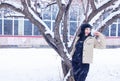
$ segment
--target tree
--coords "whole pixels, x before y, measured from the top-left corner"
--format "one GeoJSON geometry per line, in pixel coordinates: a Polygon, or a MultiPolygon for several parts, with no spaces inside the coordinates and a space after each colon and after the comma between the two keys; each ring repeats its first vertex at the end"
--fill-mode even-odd
{"type": "MultiPolygon", "coordinates": [[[[1,0],[0,7],[0,8],[11,9],[22,14],[27,18],[34,24],[38,27],[41,33],[47,42],[59,55],[62,59],[62,64],[64,76],[65,76],[64,81],[73,81],[72,77],[71,79],[72,73],[72,69],[70,53],[71,53],[76,36],[78,35],[80,31],[80,27],[77,27],[73,40],[70,41],[68,37],[68,27],[69,29],[68,22],[68,16],[71,5],[75,0],[49,0],[45,5],[44,2],[46,0],[17,0],[20,2],[15,2],[16,0],[14,2],[11,0],[1,0]],[[54,30],[52,31],[50,31],[49,27],[42,21],[41,14],[41,9],[44,9],[40,6],[43,4],[44,4],[44,8],[48,7],[57,3],[59,11],[58,12],[55,21],[54,30]],[[63,24],[63,34],[60,34],[59,29],[60,31],[60,24],[62,20],[63,24]]],[[[94,28],[95,29],[101,32],[103,31],[105,27],[107,27],[113,23],[113,22],[119,18],[120,18],[120,14],[119,12],[120,8],[120,4],[119,2],[120,0],[76,0],[79,1],[78,6],[79,4],[82,9],[80,17],[80,25],[83,23],[90,23],[94,28]],[[107,15],[107,16],[105,15],[106,13],[107,15]],[[102,18],[102,22],[101,20],[102,18]],[[103,23],[100,23],[101,22],[103,23]]]]}

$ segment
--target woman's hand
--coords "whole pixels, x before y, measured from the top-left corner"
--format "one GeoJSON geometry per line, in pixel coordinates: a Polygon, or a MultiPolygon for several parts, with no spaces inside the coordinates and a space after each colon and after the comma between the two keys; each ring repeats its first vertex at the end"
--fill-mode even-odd
{"type": "Polygon", "coordinates": [[[97,31],[95,33],[94,31],[94,36],[99,36],[101,33],[97,31]]]}

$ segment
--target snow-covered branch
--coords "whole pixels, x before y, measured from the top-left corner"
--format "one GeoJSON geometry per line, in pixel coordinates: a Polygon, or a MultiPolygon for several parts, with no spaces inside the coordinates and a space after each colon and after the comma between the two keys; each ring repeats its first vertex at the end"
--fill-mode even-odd
{"type": "MultiPolygon", "coordinates": [[[[59,10],[57,16],[55,20],[54,32],[55,42],[57,44],[61,44],[62,42],[60,35],[60,31],[59,33],[60,28],[60,24],[65,11],[65,5],[61,5],[61,1],[59,0],[57,0],[57,4],[59,5],[59,10]]],[[[63,46],[62,45],[62,47],[63,47],[63,46]]]]}
{"type": "Polygon", "coordinates": [[[66,4],[65,0],[61,0],[61,3],[65,5],[66,4]]]}
{"type": "Polygon", "coordinates": [[[7,3],[0,3],[0,8],[9,8],[15,11],[23,14],[23,12],[21,8],[22,7],[17,7],[14,5],[7,3]]]}
{"type": "Polygon", "coordinates": [[[69,13],[70,6],[72,2],[72,0],[69,0],[69,1],[65,9],[65,13],[63,17],[63,41],[65,44],[64,45],[66,46],[64,46],[68,53],[69,53],[68,46],[69,39],[68,36],[68,30],[69,26],[68,28],[68,23],[69,15],[68,17],[69,13]]]}
{"type": "Polygon", "coordinates": [[[111,0],[96,0],[95,3],[95,5],[97,9],[110,1],[111,0]]]}
{"type": "Polygon", "coordinates": [[[64,79],[64,81],[68,81],[66,80],[71,76],[70,72],[71,74],[71,69],[70,69],[64,79]]]}
{"type": "Polygon", "coordinates": [[[105,27],[109,27],[109,25],[110,25],[116,20],[120,18],[120,14],[119,11],[113,13],[103,21],[101,26],[98,27],[100,32],[102,32],[103,31],[105,27]]]}
{"type": "MultiPolygon", "coordinates": [[[[53,36],[53,32],[52,31],[50,31],[49,27],[40,19],[39,16],[36,15],[36,13],[31,9],[31,7],[29,6],[30,3],[27,4],[27,2],[25,0],[21,0],[22,1],[22,4],[24,6],[24,12],[26,17],[27,16],[29,18],[29,16],[28,16],[30,14],[30,15],[33,15],[31,17],[33,17],[35,20],[37,20],[41,25],[44,25],[41,27],[41,29],[45,29],[44,31],[45,31],[44,33],[46,33],[47,32],[47,34],[50,34],[51,36],[53,36]],[[27,13],[28,13],[28,14],[27,13]],[[49,32],[49,33],[48,33],[49,32]]],[[[28,1],[29,1],[29,0],[28,1]]]]}
{"type": "MultiPolygon", "coordinates": [[[[99,29],[102,25],[103,23],[104,25],[105,21],[107,21],[111,18],[111,14],[113,16],[116,15],[113,13],[120,13],[115,11],[119,11],[120,10],[120,6],[119,1],[116,1],[116,2],[115,6],[114,4],[109,7],[106,9],[98,13],[90,22],[90,24],[95,24],[93,23],[101,25],[100,26],[96,28],[99,29]],[[114,15],[113,15],[113,14],[114,14],[114,15]]],[[[95,27],[95,26],[94,25],[94,27],[95,27]]]]}
{"type": "Polygon", "coordinates": [[[88,22],[92,25],[98,21],[101,17],[102,15],[103,17],[104,11],[103,9],[102,11],[95,15],[95,16],[88,22]]]}
{"type": "Polygon", "coordinates": [[[112,5],[117,1],[119,0],[111,0],[109,1],[108,2],[103,4],[103,5],[99,7],[95,10],[93,10],[89,16],[88,17],[87,23],[88,22],[97,14],[103,10],[104,10],[108,7],[112,5]]]}

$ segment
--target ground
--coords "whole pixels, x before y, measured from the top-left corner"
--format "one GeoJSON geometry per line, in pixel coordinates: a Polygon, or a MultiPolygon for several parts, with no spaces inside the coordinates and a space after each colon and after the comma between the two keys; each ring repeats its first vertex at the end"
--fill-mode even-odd
{"type": "MultiPolygon", "coordinates": [[[[0,49],[0,81],[63,81],[63,77],[61,67],[61,63],[60,65],[61,60],[59,56],[57,54],[53,49],[42,49],[36,48],[28,49],[24,49],[20,48],[22,49],[0,49]]],[[[90,70],[86,81],[120,81],[120,58],[120,49],[106,49],[102,50],[94,49],[94,59],[93,64],[90,65],[90,70]]]]}

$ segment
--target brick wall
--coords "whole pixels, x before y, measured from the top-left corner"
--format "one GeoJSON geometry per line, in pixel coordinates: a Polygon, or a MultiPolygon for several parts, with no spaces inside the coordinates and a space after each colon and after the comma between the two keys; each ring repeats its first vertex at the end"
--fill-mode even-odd
{"type": "MultiPolygon", "coordinates": [[[[0,36],[0,47],[2,47],[7,46],[5,47],[9,46],[7,47],[11,46],[22,47],[49,47],[47,43],[42,36],[32,36],[34,37],[28,36],[13,36],[15,37],[11,36],[0,36]]],[[[108,48],[113,48],[120,47],[120,37],[106,37],[106,43],[108,48]]]]}

